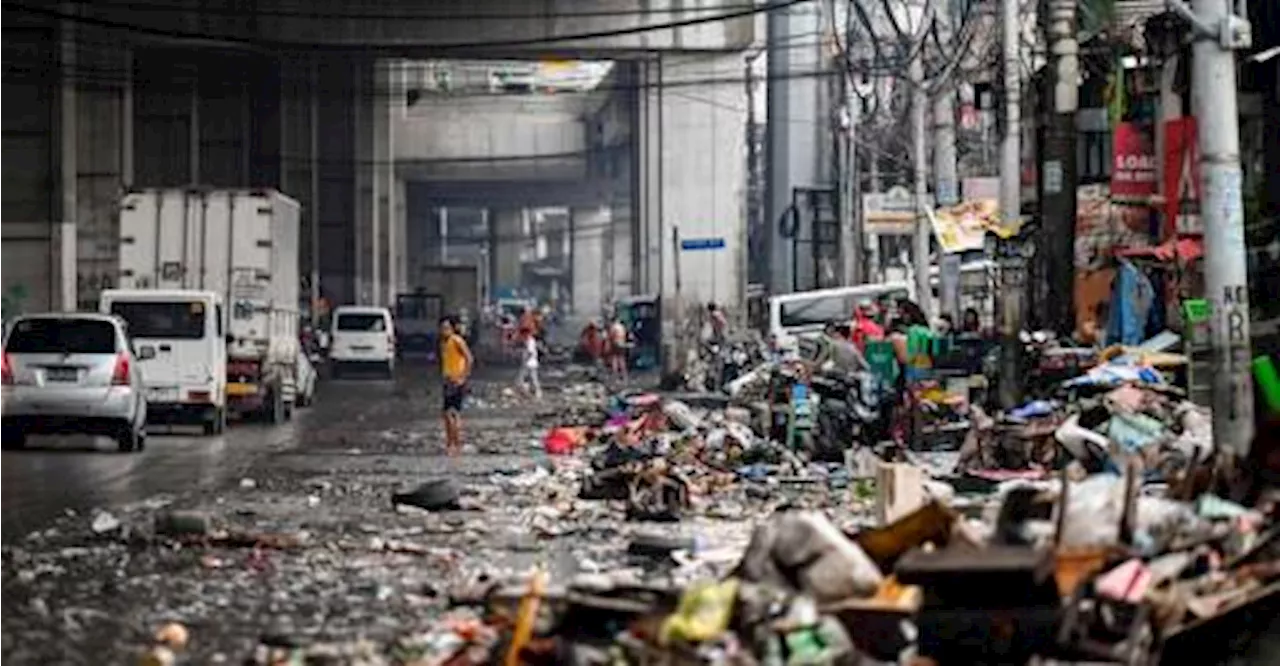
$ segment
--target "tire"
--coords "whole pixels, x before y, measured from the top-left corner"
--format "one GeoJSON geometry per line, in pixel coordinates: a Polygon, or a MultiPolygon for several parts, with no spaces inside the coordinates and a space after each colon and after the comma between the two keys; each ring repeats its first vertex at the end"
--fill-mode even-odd
{"type": "Polygon", "coordinates": [[[284,405],[284,421],[287,422],[292,420],[296,406],[294,402],[285,402],[284,405]]]}
{"type": "Polygon", "coordinates": [[[115,436],[119,452],[128,453],[138,451],[145,445],[141,440],[140,432],[131,424],[123,424],[115,436]]]}
{"type": "Polygon", "coordinates": [[[340,363],[335,361],[331,361],[330,374],[331,378],[335,379],[339,379],[342,375],[342,369],[340,363]]]}
{"type": "Polygon", "coordinates": [[[267,415],[269,423],[273,425],[278,425],[282,424],[287,420],[286,407],[283,397],[283,393],[278,385],[271,390],[270,402],[267,408],[267,415]]]}
{"type": "Polygon", "coordinates": [[[226,412],[224,408],[216,408],[212,417],[206,420],[202,424],[203,433],[206,437],[220,434],[225,430],[226,416],[226,412]]]}
{"type": "Polygon", "coordinates": [[[388,361],[384,369],[383,373],[386,379],[393,379],[395,375],[394,368],[394,361],[388,361]]]}
{"type": "Polygon", "coordinates": [[[4,450],[22,450],[25,446],[25,440],[26,434],[22,429],[16,426],[6,426],[0,434],[0,443],[4,450]]]}

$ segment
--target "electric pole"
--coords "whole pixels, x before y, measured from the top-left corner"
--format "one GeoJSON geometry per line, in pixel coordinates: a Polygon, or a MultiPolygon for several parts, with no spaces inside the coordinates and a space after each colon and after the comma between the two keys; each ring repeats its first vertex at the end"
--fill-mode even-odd
{"type": "Polygon", "coordinates": [[[1194,12],[1179,0],[1171,0],[1170,4],[1194,25],[1194,41],[1192,53],[1192,111],[1198,122],[1198,145],[1205,247],[1204,265],[1206,294],[1211,306],[1211,346],[1215,365],[1212,383],[1213,437],[1218,450],[1244,456],[1249,450],[1253,434],[1253,406],[1246,253],[1244,229],[1235,50],[1251,47],[1250,25],[1245,17],[1235,16],[1225,0],[1193,0],[1194,12]]]}
{"type": "MultiPolygon", "coordinates": [[[[845,8],[844,49],[840,56],[844,76],[840,78],[843,98],[838,127],[841,132],[838,198],[840,205],[841,255],[842,261],[841,284],[846,286],[864,283],[864,235],[861,220],[861,187],[856,139],[861,120],[862,102],[853,79],[852,62],[854,43],[857,33],[853,26],[852,8],[845,8]]],[[[833,17],[837,14],[833,5],[832,11],[833,17]]]]}
{"type": "Polygon", "coordinates": [[[909,64],[908,76],[912,87],[911,118],[913,137],[914,187],[916,198],[916,221],[913,254],[914,280],[916,287],[916,298],[926,317],[931,320],[935,316],[930,281],[930,243],[931,229],[924,209],[928,206],[927,159],[925,108],[928,103],[928,96],[924,85],[923,62],[923,48],[909,64]]]}
{"type": "Polygon", "coordinates": [[[844,102],[840,122],[842,133],[840,164],[839,200],[841,204],[841,240],[840,255],[842,259],[841,285],[861,284],[862,246],[863,235],[859,215],[860,192],[855,138],[860,120],[861,101],[854,89],[851,81],[843,80],[844,102]]]}
{"type": "Polygon", "coordinates": [[[1076,115],[1080,80],[1076,20],[1077,0],[1046,0],[1046,33],[1051,55],[1050,83],[1052,107],[1046,110],[1044,141],[1039,183],[1042,220],[1038,244],[1043,258],[1036,285],[1036,307],[1043,327],[1060,332],[1069,332],[1075,329],[1073,301],[1074,291],[1074,244],[1076,217],[1077,175],[1076,115]]]}
{"type": "MultiPolygon", "coordinates": [[[[1004,99],[1005,109],[1004,135],[1001,144],[1000,193],[1002,222],[1009,225],[1021,217],[1020,166],[1021,138],[1021,108],[1019,0],[1001,0],[1004,99]]],[[[1001,277],[1003,285],[1000,302],[1001,359],[999,381],[1000,404],[1008,409],[1020,402],[1020,375],[1019,371],[1020,349],[1019,334],[1023,325],[1023,288],[1018,282],[1022,275],[1021,270],[1010,266],[1012,260],[1001,258],[1001,277]]]]}
{"type": "MultiPolygon", "coordinates": [[[[935,199],[938,208],[954,205],[959,202],[954,99],[956,90],[950,78],[935,81],[933,107],[935,199]]],[[[940,249],[940,311],[951,316],[953,323],[960,324],[960,274],[962,254],[958,253],[948,253],[940,249]]],[[[939,39],[945,43],[950,41],[950,11],[937,12],[939,39]]]]}

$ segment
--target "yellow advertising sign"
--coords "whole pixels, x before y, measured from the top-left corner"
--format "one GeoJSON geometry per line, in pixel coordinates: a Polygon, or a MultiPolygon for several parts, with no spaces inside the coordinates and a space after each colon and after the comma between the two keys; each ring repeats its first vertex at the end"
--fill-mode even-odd
{"type": "Polygon", "coordinates": [[[1016,222],[1010,225],[1003,224],[1000,217],[998,200],[985,198],[971,200],[929,212],[929,218],[943,253],[953,253],[980,250],[984,247],[984,237],[988,232],[993,233],[1002,238],[1009,238],[1016,234],[1020,225],[1016,222]]]}

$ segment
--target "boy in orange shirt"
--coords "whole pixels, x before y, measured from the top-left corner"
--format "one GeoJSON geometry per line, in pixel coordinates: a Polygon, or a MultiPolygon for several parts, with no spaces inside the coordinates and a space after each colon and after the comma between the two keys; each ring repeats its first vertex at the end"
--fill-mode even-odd
{"type": "Polygon", "coordinates": [[[452,316],[445,316],[440,323],[440,353],[443,382],[443,417],[446,439],[446,450],[451,456],[461,452],[461,412],[466,391],[466,386],[473,367],[473,357],[468,345],[458,331],[457,323],[452,316]]]}

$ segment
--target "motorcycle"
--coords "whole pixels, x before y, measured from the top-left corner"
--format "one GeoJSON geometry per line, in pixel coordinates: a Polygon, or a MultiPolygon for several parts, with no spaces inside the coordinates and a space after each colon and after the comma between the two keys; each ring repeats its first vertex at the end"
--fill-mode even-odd
{"type": "Polygon", "coordinates": [[[826,374],[815,377],[811,382],[814,391],[819,397],[817,419],[817,434],[813,459],[833,463],[843,461],[845,451],[852,446],[872,446],[889,438],[891,410],[885,407],[884,393],[878,385],[878,380],[869,373],[852,373],[838,375],[826,374]]]}

